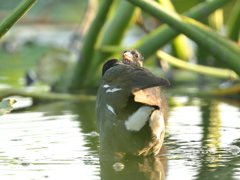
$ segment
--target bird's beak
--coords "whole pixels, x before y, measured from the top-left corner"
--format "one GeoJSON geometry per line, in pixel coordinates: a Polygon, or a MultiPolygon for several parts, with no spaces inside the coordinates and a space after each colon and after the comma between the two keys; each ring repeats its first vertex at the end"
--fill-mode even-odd
{"type": "Polygon", "coordinates": [[[132,61],[133,57],[133,55],[129,52],[127,52],[123,54],[123,58],[128,61],[132,61]]]}

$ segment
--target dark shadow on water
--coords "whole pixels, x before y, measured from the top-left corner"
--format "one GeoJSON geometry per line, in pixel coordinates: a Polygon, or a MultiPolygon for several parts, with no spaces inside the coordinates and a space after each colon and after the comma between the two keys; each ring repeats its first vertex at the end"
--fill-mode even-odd
{"type": "MultiPolygon", "coordinates": [[[[165,180],[166,176],[165,176],[167,169],[167,160],[165,156],[164,158],[161,156],[155,157],[149,156],[151,157],[126,157],[124,160],[117,162],[112,161],[108,162],[100,162],[101,172],[100,170],[101,179],[104,180],[129,180],[137,179],[140,180],[165,180]]],[[[95,112],[95,101],[90,101],[88,102],[75,102],[70,110],[75,114],[79,114],[77,120],[81,122],[80,127],[81,131],[86,134],[93,132],[98,132],[96,121],[95,112]]],[[[87,146],[92,150],[94,154],[99,154],[99,137],[86,136],[87,146]]],[[[165,146],[163,146],[160,154],[166,154],[167,151],[165,146]]]]}
{"type": "MultiPolygon", "coordinates": [[[[147,157],[143,158],[139,157],[127,157],[123,160],[118,162],[100,162],[101,171],[100,172],[102,180],[126,180],[131,179],[131,180],[135,179],[142,180],[165,180],[165,176],[167,168],[167,162],[166,158],[160,157],[147,157]]],[[[93,132],[98,132],[96,121],[95,112],[95,101],[90,101],[88,102],[75,102],[71,109],[73,113],[79,115],[77,120],[81,122],[80,127],[81,131],[86,134],[93,132]]],[[[87,146],[92,150],[94,154],[99,154],[99,137],[86,136],[87,146]]],[[[160,154],[166,154],[166,148],[167,147],[163,146],[160,154]]]]}
{"type": "MultiPolygon", "coordinates": [[[[111,162],[100,162],[101,168],[101,180],[136,180],[165,180],[166,178],[167,164],[167,159],[159,156],[155,157],[150,156],[148,157],[138,157],[134,156],[136,157],[127,157],[123,160],[118,162],[109,161],[111,162]]],[[[166,149],[163,145],[160,155],[166,153],[166,149]]]]}

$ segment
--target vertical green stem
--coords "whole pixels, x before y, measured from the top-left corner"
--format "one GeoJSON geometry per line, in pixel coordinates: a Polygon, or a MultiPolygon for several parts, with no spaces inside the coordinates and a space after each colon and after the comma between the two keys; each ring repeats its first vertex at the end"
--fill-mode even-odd
{"type": "MultiPolygon", "coordinates": [[[[130,3],[124,0],[122,0],[117,4],[117,8],[113,18],[108,23],[108,27],[107,25],[106,29],[103,34],[102,40],[100,44],[100,47],[107,45],[119,45],[132,19],[133,15],[135,11],[135,6],[134,6],[130,3]]],[[[108,53],[99,51],[97,51],[94,61],[95,66],[93,67],[96,67],[109,57],[112,53],[108,53]]]]}
{"type": "MultiPolygon", "coordinates": [[[[121,42],[123,38],[130,23],[131,23],[134,16],[135,8],[132,4],[124,0],[120,0],[116,5],[116,10],[113,17],[112,18],[107,24],[105,31],[103,32],[102,41],[101,41],[99,46],[100,48],[107,45],[119,45],[121,42]]],[[[99,76],[101,71],[100,70],[99,65],[105,61],[111,56],[113,55],[112,51],[111,53],[101,51],[101,49],[97,49],[91,69],[87,74],[87,76],[90,79],[86,82],[92,84],[99,76]],[[98,71],[96,70],[99,69],[98,71]]]]}
{"type": "Polygon", "coordinates": [[[111,0],[102,0],[99,8],[95,18],[92,23],[87,34],[86,35],[83,46],[81,50],[79,59],[75,67],[72,78],[69,87],[70,91],[79,90],[85,80],[85,77],[84,77],[90,68],[90,65],[93,58],[94,51],[94,47],[96,43],[98,36],[100,33],[100,31],[104,24],[107,17],[108,12],[113,1],[111,0]]]}
{"type": "MultiPolygon", "coordinates": [[[[128,26],[132,19],[134,13],[135,7],[130,3],[124,0],[120,0],[116,5],[116,9],[114,13],[113,17],[106,22],[106,26],[104,26],[104,30],[101,35],[98,39],[100,40],[99,46],[101,47],[107,45],[119,45],[125,33],[128,26]]],[[[88,62],[87,67],[82,66],[81,70],[81,74],[76,77],[77,79],[74,84],[75,86],[76,84],[76,89],[86,88],[84,87],[92,86],[95,78],[100,76],[97,76],[101,74],[100,73],[99,65],[109,57],[112,53],[107,53],[102,51],[98,49],[93,54],[93,50],[90,54],[90,51],[88,55],[92,57],[85,58],[88,62]],[[85,78],[81,80],[80,77],[84,77],[85,78]]],[[[90,47],[94,47],[95,43],[90,47]]]]}
{"type": "Polygon", "coordinates": [[[8,31],[22,16],[27,13],[30,8],[35,4],[37,0],[24,0],[12,11],[10,15],[9,15],[5,18],[4,18],[0,24],[0,40],[8,31]]]}

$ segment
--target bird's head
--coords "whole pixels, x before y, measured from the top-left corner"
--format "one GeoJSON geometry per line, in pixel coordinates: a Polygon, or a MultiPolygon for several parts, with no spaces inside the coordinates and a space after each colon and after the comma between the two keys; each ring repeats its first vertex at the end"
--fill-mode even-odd
{"type": "Polygon", "coordinates": [[[104,75],[107,70],[117,65],[123,64],[122,63],[122,62],[116,59],[110,59],[112,60],[108,60],[103,66],[102,71],[102,77],[104,75]]]}
{"type": "Polygon", "coordinates": [[[143,65],[143,58],[141,54],[136,50],[126,50],[125,52],[124,50],[123,56],[123,60],[122,60],[124,64],[127,64],[133,66],[137,66],[142,67],[143,65]]]}

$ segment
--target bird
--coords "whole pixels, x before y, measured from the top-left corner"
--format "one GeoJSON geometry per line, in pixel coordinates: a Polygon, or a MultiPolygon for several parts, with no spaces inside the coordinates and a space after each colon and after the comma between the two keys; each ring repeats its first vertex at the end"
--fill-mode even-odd
{"type": "Polygon", "coordinates": [[[102,67],[102,79],[97,93],[96,108],[96,114],[97,122],[100,134],[100,161],[117,161],[122,159],[127,156],[146,156],[151,155],[156,156],[159,152],[162,146],[165,132],[166,116],[166,104],[158,86],[162,86],[171,85],[167,79],[155,75],[149,70],[143,67],[143,58],[137,50],[124,50],[122,61],[115,59],[108,60],[102,67]]]}
{"type": "Polygon", "coordinates": [[[143,59],[144,59],[140,53],[141,52],[139,52],[136,50],[125,50],[123,53],[123,57],[122,62],[125,64],[133,66],[137,66],[142,67],[143,65],[143,59]]]}

